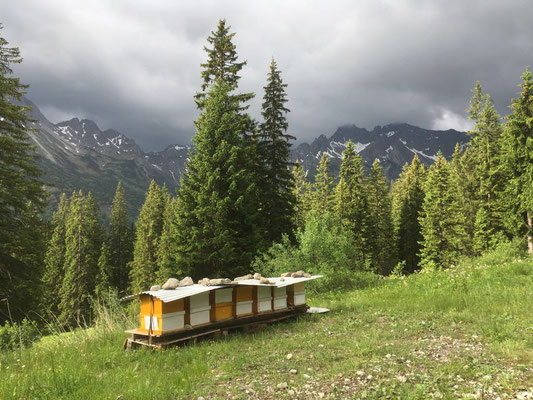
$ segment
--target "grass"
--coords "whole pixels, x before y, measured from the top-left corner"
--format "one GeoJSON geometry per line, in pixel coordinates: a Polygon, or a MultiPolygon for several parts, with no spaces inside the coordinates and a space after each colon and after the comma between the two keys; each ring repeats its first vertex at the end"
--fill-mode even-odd
{"type": "Polygon", "coordinates": [[[30,348],[0,354],[0,399],[151,399],[214,398],[363,398],[370,399],[393,398],[417,399],[426,398],[474,398],[493,399],[515,398],[533,390],[533,259],[512,259],[495,254],[472,261],[467,261],[450,270],[416,274],[407,278],[387,278],[380,286],[344,293],[316,295],[309,299],[310,305],[330,307],[331,312],[324,315],[306,315],[290,322],[279,323],[254,334],[233,334],[223,339],[165,351],[122,351],[123,323],[102,323],[91,329],[46,337],[30,348]]]}

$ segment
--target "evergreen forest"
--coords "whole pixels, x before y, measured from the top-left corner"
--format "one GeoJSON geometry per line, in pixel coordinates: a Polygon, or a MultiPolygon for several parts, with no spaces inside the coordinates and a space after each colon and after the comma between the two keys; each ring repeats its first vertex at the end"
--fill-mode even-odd
{"type": "Polygon", "coordinates": [[[518,89],[507,116],[499,115],[491,98],[479,82],[475,82],[467,114],[474,123],[467,146],[458,146],[450,161],[440,154],[428,169],[415,154],[395,182],[387,182],[378,159],[366,169],[352,142],[346,146],[338,178],[331,174],[328,155],[323,153],[312,182],[301,164],[289,162],[289,148],[295,140],[287,121],[290,104],[280,64],[273,58],[264,62],[269,66],[262,94],[245,93],[238,86],[246,67],[234,43],[235,34],[225,20],[220,20],[205,43],[205,62],[201,64],[201,85],[193,99],[200,114],[195,122],[194,144],[179,189],[174,193],[152,181],[135,222],[128,216],[128,200],[120,183],[117,187],[109,220],[105,223],[91,194],[78,191],[63,194],[50,220],[44,219],[43,211],[47,204],[47,183],[36,166],[34,149],[28,144],[28,109],[17,102],[28,87],[12,74],[12,66],[22,61],[19,51],[0,36],[0,326],[38,326],[53,320],[67,330],[92,324],[97,301],[110,295],[121,297],[164,283],[169,277],[220,278],[259,272],[266,276],[297,270],[323,275],[315,290],[328,293],[356,288],[360,280],[451,269],[466,257],[480,256],[504,243],[515,242],[533,257],[533,78],[529,68],[517,79],[518,89]],[[253,119],[247,109],[254,101],[261,105],[261,118],[253,119]]]}

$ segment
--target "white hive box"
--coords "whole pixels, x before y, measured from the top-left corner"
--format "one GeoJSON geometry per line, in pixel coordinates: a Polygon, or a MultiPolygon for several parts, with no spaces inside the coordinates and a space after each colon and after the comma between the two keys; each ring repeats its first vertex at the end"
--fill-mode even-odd
{"type": "Polygon", "coordinates": [[[263,312],[272,311],[272,288],[269,286],[257,286],[257,312],[263,312]]]}
{"type": "Polygon", "coordinates": [[[276,287],[273,289],[274,297],[274,310],[278,310],[287,308],[287,294],[286,287],[276,287]]]}
{"type": "Polygon", "coordinates": [[[302,283],[298,283],[294,284],[294,304],[295,306],[302,305],[306,304],[306,299],[305,282],[300,282],[302,283]]]}
{"type": "Polygon", "coordinates": [[[210,311],[211,307],[209,303],[209,293],[207,292],[193,295],[190,298],[190,325],[195,326],[210,323],[210,311]]]}
{"type": "Polygon", "coordinates": [[[184,323],[185,311],[176,311],[178,312],[167,313],[162,315],[162,330],[167,331],[178,330],[184,328],[184,323]]]}

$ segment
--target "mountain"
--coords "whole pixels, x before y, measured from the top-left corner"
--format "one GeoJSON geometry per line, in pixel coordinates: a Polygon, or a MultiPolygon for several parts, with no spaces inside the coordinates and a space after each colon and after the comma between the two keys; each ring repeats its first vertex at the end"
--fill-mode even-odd
{"type": "MultiPolygon", "coordinates": [[[[178,187],[191,146],[181,145],[172,145],[159,152],[144,152],[133,140],[113,129],[102,130],[92,120],[75,118],[56,124],[51,123],[30,100],[23,98],[23,104],[30,107],[30,115],[35,121],[31,126],[35,131],[29,133],[38,153],[38,163],[45,173],[44,180],[50,184],[51,206],[55,207],[61,193],[70,193],[81,188],[86,192],[91,191],[106,216],[109,212],[117,183],[122,181],[130,206],[129,214],[135,217],[144,200],[145,193],[152,178],[159,184],[165,184],[173,193],[178,187]]],[[[292,161],[300,160],[312,180],[321,156],[324,151],[331,159],[332,173],[338,174],[343,152],[350,139],[355,145],[355,149],[363,158],[365,165],[368,169],[376,157],[381,161],[385,173],[390,180],[397,178],[403,165],[410,162],[416,152],[425,165],[433,163],[439,150],[448,158],[452,156],[456,142],[465,145],[469,139],[466,133],[453,130],[441,131],[429,130],[403,123],[375,127],[372,131],[352,125],[339,127],[331,137],[321,135],[310,144],[302,143],[294,147],[291,152],[292,161]]]]}
{"type": "Polygon", "coordinates": [[[297,160],[302,163],[309,176],[313,177],[322,154],[326,153],[330,158],[332,171],[336,176],[339,171],[343,152],[349,140],[354,143],[356,152],[361,156],[366,167],[370,167],[375,158],[379,159],[389,180],[396,179],[405,163],[410,163],[415,153],[425,165],[433,164],[439,149],[448,160],[453,154],[456,143],[464,145],[470,140],[466,132],[460,132],[452,129],[443,131],[424,129],[404,123],[395,123],[383,126],[376,126],[372,131],[352,125],[339,127],[329,139],[324,135],[319,136],[311,144],[303,143],[292,149],[291,156],[293,162],[297,160]]]}
{"type": "Polygon", "coordinates": [[[143,152],[134,140],[112,129],[102,131],[94,121],[76,118],[56,124],[51,123],[40,111],[37,106],[24,97],[22,103],[30,108],[30,116],[36,121],[30,124],[34,131],[30,133],[30,138],[37,150],[39,167],[45,172],[44,181],[50,184],[49,190],[51,195],[50,203],[54,208],[62,192],[69,194],[73,191],[81,189],[85,192],[91,191],[101,209],[103,214],[108,215],[117,184],[122,181],[130,205],[129,214],[135,216],[144,201],[145,194],[152,178],[159,184],[165,184],[172,193],[178,186],[190,148],[190,146],[170,146],[159,152],[143,152]]]}

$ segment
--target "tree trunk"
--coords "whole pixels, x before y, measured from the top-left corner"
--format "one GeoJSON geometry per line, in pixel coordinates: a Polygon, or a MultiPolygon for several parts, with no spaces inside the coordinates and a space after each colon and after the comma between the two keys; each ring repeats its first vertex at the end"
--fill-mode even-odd
{"type": "Polygon", "coordinates": [[[527,235],[527,249],[529,254],[533,256],[533,216],[528,210],[527,215],[527,226],[528,230],[527,235]]]}

